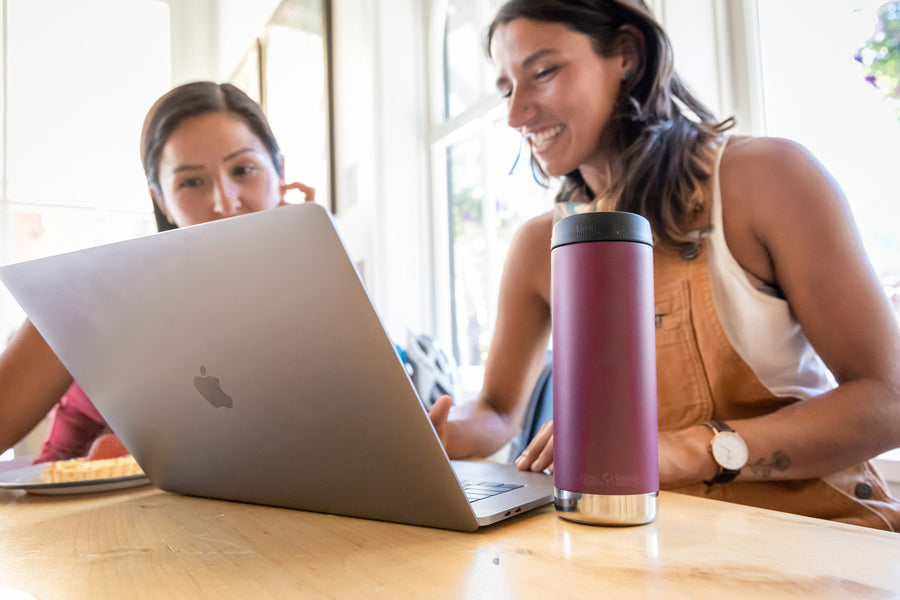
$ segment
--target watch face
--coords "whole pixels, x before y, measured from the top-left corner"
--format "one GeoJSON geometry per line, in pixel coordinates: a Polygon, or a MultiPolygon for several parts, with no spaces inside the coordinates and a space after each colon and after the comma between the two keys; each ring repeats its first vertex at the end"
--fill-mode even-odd
{"type": "Polygon", "coordinates": [[[748,450],[746,444],[740,436],[733,432],[719,432],[713,440],[711,448],[713,456],[717,463],[725,469],[734,470],[739,470],[747,463],[748,457],[748,450]]]}

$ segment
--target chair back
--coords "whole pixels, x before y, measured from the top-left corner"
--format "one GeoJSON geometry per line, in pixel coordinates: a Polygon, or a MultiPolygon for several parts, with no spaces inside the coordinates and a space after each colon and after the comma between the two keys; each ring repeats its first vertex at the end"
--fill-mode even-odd
{"type": "Polygon", "coordinates": [[[548,352],[544,364],[533,389],[529,400],[521,429],[513,438],[510,443],[509,462],[513,463],[544,424],[553,419],[552,380],[552,352],[548,352]]]}

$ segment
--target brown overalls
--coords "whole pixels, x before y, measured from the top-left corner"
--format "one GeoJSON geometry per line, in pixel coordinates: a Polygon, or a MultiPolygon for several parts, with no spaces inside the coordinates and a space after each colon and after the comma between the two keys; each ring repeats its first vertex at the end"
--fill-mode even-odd
{"type": "MultiPolygon", "coordinates": [[[[658,391],[658,419],[660,431],[683,429],[710,419],[723,420],[749,418],[766,414],[798,400],[776,397],[766,389],[728,340],[716,312],[708,265],[709,254],[705,239],[699,255],[693,260],[684,260],[678,252],[655,246],[654,251],[654,270],[658,391]]],[[[848,523],[896,531],[900,531],[900,502],[889,494],[885,481],[869,462],[818,479],[785,481],[736,482],[709,486],[703,483],[673,488],[677,492],[848,523]]]]}

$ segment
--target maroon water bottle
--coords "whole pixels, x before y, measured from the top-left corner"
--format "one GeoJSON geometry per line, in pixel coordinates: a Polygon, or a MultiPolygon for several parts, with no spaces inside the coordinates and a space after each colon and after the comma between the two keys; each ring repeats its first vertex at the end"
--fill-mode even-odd
{"type": "Polygon", "coordinates": [[[652,237],[649,222],[637,214],[622,212],[600,212],[571,215],[554,224],[551,247],[551,278],[555,507],[562,518],[594,524],[627,525],[647,523],[655,518],[659,487],[652,237]]]}

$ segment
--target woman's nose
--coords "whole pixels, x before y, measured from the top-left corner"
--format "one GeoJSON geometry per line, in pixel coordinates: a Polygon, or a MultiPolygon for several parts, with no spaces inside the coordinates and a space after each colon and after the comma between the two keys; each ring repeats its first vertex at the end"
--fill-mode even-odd
{"type": "Polygon", "coordinates": [[[227,177],[218,177],[216,183],[214,193],[214,204],[213,208],[215,213],[225,216],[231,216],[236,214],[241,205],[239,194],[239,186],[232,181],[227,177]]]}
{"type": "Polygon", "coordinates": [[[510,92],[510,95],[507,101],[507,108],[508,116],[507,121],[509,126],[516,129],[523,127],[536,115],[537,111],[533,101],[529,97],[525,90],[521,90],[517,88],[510,92]]]}

